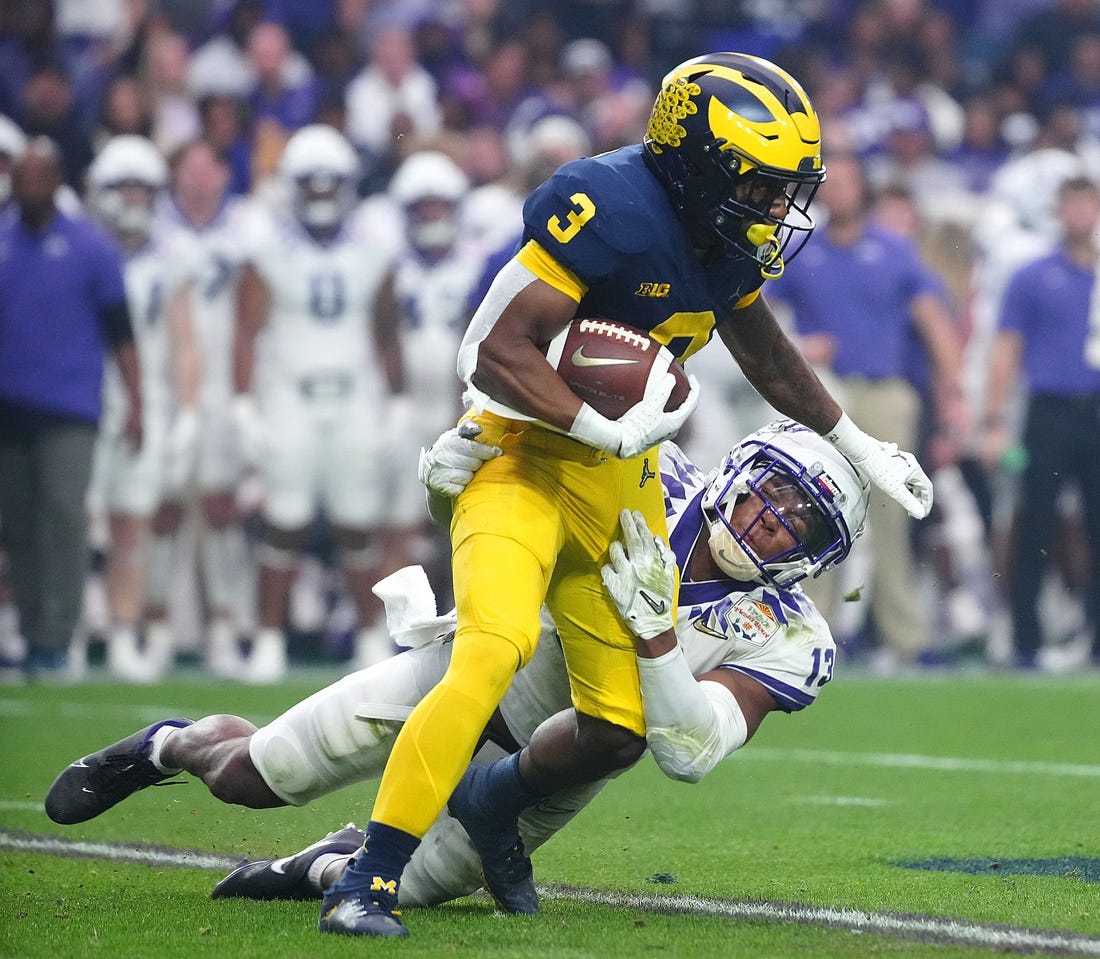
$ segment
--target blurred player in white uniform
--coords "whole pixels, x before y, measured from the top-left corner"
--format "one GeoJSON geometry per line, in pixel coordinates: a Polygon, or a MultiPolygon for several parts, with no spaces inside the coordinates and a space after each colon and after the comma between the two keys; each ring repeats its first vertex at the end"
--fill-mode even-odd
{"type": "Polygon", "coordinates": [[[230,172],[226,159],[206,140],[196,140],[182,147],[171,159],[171,194],[162,214],[163,221],[189,238],[194,251],[195,277],[192,299],[195,333],[201,358],[201,380],[197,404],[196,441],[190,448],[191,455],[175,474],[171,509],[162,510],[163,523],[152,543],[149,589],[166,601],[169,575],[175,561],[174,539],[183,517],[184,503],[193,488],[200,496],[203,525],[199,541],[199,561],[203,594],[209,613],[204,652],[206,667],[217,677],[238,678],[244,666],[237,643],[240,593],[247,585],[247,549],[236,506],[236,487],[244,468],[232,420],[233,374],[232,369],[237,287],[243,265],[245,236],[248,222],[247,204],[227,194],[230,172]]]}
{"type": "Polygon", "coordinates": [[[287,209],[270,208],[270,216],[252,232],[239,292],[239,312],[234,354],[235,397],[233,411],[246,458],[259,470],[264,486],[265,539],[259,551],[258,610],[259,626],[243,677],[258,684],[279,681],[286,672],[286,641],[283,627],[291,587],[308,526],[320,506],[331,527],[345,583],[356,604],[360,634],[364,636],[382,609],[370,590],[380,558],[374,536],[386,522],[390,507],[384,493],[385,459],[400,425],[387,407],[402,391],[404,374],[389,272],[400,240],[377,228],[355,207],[359,160],[346,140],[331,127],[316,125],[300,129],[288,142],[279,164],[280,185],[286,188],[287,209]]]}
{"type": "Polygon", "coordinates": [[[124,434],[127,401],[116,370],[109,366],[104,386],[104,407],[89,493],[89,514],[108,520],[109,539],[106,581],[110,620],[107,665],[116,676],[135,683],[159,680],[172,663],[171,639],[164,629],[148,629],[143,642],[139,629],[147,607],[146,578],[149,527],[171,481],[195,439],[199,366],[190,313],[190,290],[193,263],[186,239],[170,231],[154,229],[156,205],[167,184],[167,164],[149,140],[132,134],[110,139],[93,161],[88,174],[88,205],[91,212],[115,237],[124,251],[124,278],[141,369],[144,433],[140,449],[134,449],[124,434]]]}
{"type": "Polygon", "coordinates": [[[436,559],[445,564],[441,575],[433,576],[437,593],[449,588],[449,545],[444,534],[429,522],[422,488],[408,480],[416,474],[418,453],[459,418],[463,385],[456,374],[458,349],[469,318],[467,302],[481,272],[481,260],[463,242],[460,223],[462,201],[468,190],[467,177],[444,152],[422,150],[406,159],[390,182],[389,195],[401,212],[406,244],[393,270],[394,293],[400,310],[400,333],[406,365],[406,393],[415,411],[405,435],[389,456],[389,515],[398,535],[393,536],[387,552],[391,565],[387,572],[413,562],[423,562],[433,574],[436,559]]]}
{"type": "MultiPolygon", "coordinates": [[[[798,582],[844,560],[865,519],[869,489],[844,458],[809,430],[783,420],[747,437],[729,453],[722,467],[705,476],[672,442],[661,445],[660,460],[674,563],[664,569],[669,584],[678,566],[681,581],[675,633],[638,641],[650,749],[659,767],[672,778],[695,783],[750,738],[770,711],[796,712],[812,704],[833,673],[835,647],[828,626],[798,582]],[[798,547],[763,558],[753,549],[763,524],[777,524],[796,535],[798,547]]],[[[200,777],[220,800],[256,807],[303,805],[344,785],[379,776],[405,715],[444,674],[450,655],[454,613],[439,616],[422,570],[406,569],[378,585],[394,638],[413,649],[389,661],[348,676],[297,705],[260,730],[239,717],[214,716],[189,726],[184,719],[163,722],[85,760],[94,767],[108,753],[139,752],[146,779],[129,783],[124,795],[167,776],[148,759],[152,743],[162,767],[171,762],[200,777]]],[[[572,707],[564,658],[551,621],[544,614],[543,633],[531,662],[516,674],[475,761],[484,763],[527,744],[543,722],[572,707]]],[[[295,856],[243,865],[216,887],[215,897],[316,898],[336,877],[364,834],[350,825],[295,856]]],[[[471,893],[482,884],[477,856],[461,826],[444,810],[404,872],[399,893],[403,905],[430,905],[471,893]]],[[[607,780],[559,792],[524,812],[521,827],[528,850],[541,845],[596,796],[607,780]]],[[[46,800],[47,811],[55,821],[78,822],[94,817],[123,797],[116,792],[104,800],[78,792],[86,767],[74,766],[61,775],[46,800]]],[[[488,448],[473,458],[453,430],[438,445],[425,476],[431,485],[455,487],[457,462],[473,468],[488,448]]],[[[650,535],[633,542],[627,534],[627,551],[612,555],[617,571],[604,575],[621,597],[623,584],[653,561],[661,549],[650,535]]]]}

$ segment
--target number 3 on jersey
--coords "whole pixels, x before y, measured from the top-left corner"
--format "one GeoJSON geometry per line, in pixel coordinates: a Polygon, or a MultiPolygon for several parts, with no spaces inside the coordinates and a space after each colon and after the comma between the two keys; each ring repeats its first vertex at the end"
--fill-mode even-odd
{"type": "Polygon", "coordinates": [[[547,228],[550,234],[563,244],[570,242],[579,232],[582,227],[596,214],[596,206],[584,192],[571,194],[570,199],[576,208],[567,212],[565,219],[567,223],[563,224],[561,218],[556,216],[550,218],[547,222],[547,228]]]}
{"type": "Polygon", "coordinates": [[[337,319],[344,311],[346,304],[346,294],[343,276],[338,272],[313,274],[309,280],[309,312],[318,320],[329,321],[337,319]]]}

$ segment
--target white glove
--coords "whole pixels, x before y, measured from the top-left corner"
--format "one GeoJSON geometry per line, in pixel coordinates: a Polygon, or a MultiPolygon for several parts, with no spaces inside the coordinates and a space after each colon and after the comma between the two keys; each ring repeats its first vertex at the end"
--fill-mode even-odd
{"type": "Polygon", "coordinates": [[[192,405],[178,410],[172,424],[168,439],[168,468],[170,485],[174,489],[179,489],[186,485],[194,465],[196,448],[198,440],[200,426],[198,413],[192,405]]]}
{"type": "Polygon", "coordinates": [[[641,513],[624,509],[619,516],[624,535],[622,542],[614,541],[609,548],[610,564],[602,567],[601,576],[608,592],[623,618],[635,635],[644,640],[651,639],[673,628],[673,598],[675,590],[677,571],[674,555],[663,539],[653,534],[641,513]]]}
{"type": "Polygon", "coordinates": [[[587,404],[583,404],[570,430],[570,435],[587,444],[624,459],[635,456],[674,436],[699,403],[699,388],[697,378],[689,376],[690,391],[679,408],[665,413],[664,406],[675,385],[675,379],[671,373],[666,373],[659,386],[652,395],[641,400],[616,420],[610,420],[598,413],[587,404]]]}
{"type": "Polygon", "coordinates": [[[462,492],[471,480],[475,472],[487,461],[502,454],[501,448],[481,443],[475,439],[482,429],[475,423],[468,421],[441,434],[428,449],[421,448],[418,465],[418,479],[429,491],[447,497],[455,497],[462,492]]]}
{"type": "Polygon", "coordinates": [[[256,468],[262,461],[266,450],[265,431],[259,412],[251,395],[247,394],[236,394],[232,403],[232,417],[238,445],[245,463],[256,468]]]}
{"type": "Polygon", "coordinates": [[[896,444],[880,441],[861,431],[847,415],[843,414],[834,428],[825,438],[847,457],[873,484],[901,505],[913,517],[923,519],[929,514],[933,503],[933,489],[931,481],[912,453],[899,450],[896,444]]]}

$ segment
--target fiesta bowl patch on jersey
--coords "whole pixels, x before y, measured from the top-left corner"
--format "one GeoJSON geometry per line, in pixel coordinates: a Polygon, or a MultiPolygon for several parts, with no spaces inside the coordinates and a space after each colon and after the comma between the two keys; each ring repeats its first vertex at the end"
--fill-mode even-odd
{"type": "Polygon", "coordinates": [[[574,320],[551,341],[546,350],[547,360],[572,391],[603,416],[614,420],[656,389],[666,371],[671,371],[677,381],[665,406],[666,412],[676,409],[682,404],[690,389],[686,375],[669,350],[640,330],[608,320],[588,318],[574,320]]]}

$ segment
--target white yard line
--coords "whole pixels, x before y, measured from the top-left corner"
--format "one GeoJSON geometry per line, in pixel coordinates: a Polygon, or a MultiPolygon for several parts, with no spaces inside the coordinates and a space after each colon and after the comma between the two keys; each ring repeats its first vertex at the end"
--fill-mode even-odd
{"type": "Polygon", "coordinates": [[[80,858],[90,858],[157,866],[225,871],[233,869],[242,862],[242,858],[203,852],[142,845],[67,840],[55,837],[17,833],[0,830],[0,849],[12,851],[31,852],[80,858]]]}
{"type": "MultiPolygon", "coordinates": [[[[827,927],[855,933],[881,934],[922,941],[1009,951],[1085,957],[1100,956],[1100,938],[1053,930],[1019,928],[943,917],[911,915],[765,901],[708,899],[685,895],[660,896],[651,894],[625,893],[555,884],[539,886],[542,897],[653,913],[776,922],[827,927]]],[[[127,862],[156,866],[228,871],[240,863],[239,857],[158,847],[100,842],[71,841],[53,837],[0,831],[0,849],[127,862]]]]}
{"type": "Polygon", "coordinates": [[[691,896],[659,896],[574,888],[567,886],[540,887],[540,892],[545,898],[579,899],[593,904],[663,913],[824,926],[856,933],[877,933],[943,944],[983,947],[998,950],[1072,956],[1100,956],[1100,938],[1059,931],[1021,928],[942,917],[910,915],[752,900],[714,900],[691,896]]]}

